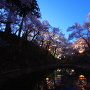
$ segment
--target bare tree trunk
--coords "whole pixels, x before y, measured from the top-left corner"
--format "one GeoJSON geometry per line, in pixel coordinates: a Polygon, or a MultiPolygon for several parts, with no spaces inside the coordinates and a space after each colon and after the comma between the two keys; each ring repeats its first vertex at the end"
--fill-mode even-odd
{"type": "Polygon", "coordinates": [[[57,47],[55,47],[54,50],[54,55],[53,53],[54,57],[56,55],[56,51],[57,47]]]}
{"type": "Polygon", "coordinates": [[[33,41],[35,37],[39,34],[39,30],[36,34],[35,33],[33,37],[32,40],[33,41]]]}
{"type": "Polygon", "coordinates": [[[12,30],[11,29],[10,25],[12,22],[11,21],[11,17],[12,13],[10,9],[10,12],[9,12],[6,24],[5,32],[7,33],[11,33],[12,30]]]}
{"type": "Polygon", "coordinates": [[[88,46],[88,47],[90,51],[90,46],[89,41],[88,41],[83,37],[82,37],[88,46]]]}
{"type": "Polygon", "coordinates": [[[22,21],[20,26],[18,36],[20,37],[22,29],[24,18],[25,17],[22,17],[22,21]]]}
{"type": "Polygon", "coordinates": [[[23,34],[22,38],[23,36],[23,39],[27,40],[28,35],[28,31],[26,30],[27,31],[23,34]]]}

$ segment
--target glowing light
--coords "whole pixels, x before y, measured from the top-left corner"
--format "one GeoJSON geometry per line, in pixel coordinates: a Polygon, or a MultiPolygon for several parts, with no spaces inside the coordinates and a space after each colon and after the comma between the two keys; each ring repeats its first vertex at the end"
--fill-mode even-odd
{"type": "Polygon", "coordinates": [[[85,51],[82,49],[77,52],[82,53],[85,51]]]}
{"type": "Polygon", "coordinates": [[[80,75],[79,78],[80,79],[83,86],[86,86],[87,82],[87,80],[84,75],[80,75]]]}
{"type": "Polygon", "coordinates": [[[52,49],[47,49],[50,51],[52,49]]]}
{"type": "Polygon", "coordinates": [[[46,81],[49,81],[49,78],[46,78],[46,81]]]}
{"type": "Polygon", "coordinates": [[[71,71],[73,72],[76,71],[72,69],[71,71]]]}
{"type": "Polygon", "coordinates": [[[40,46],[42,46],[41,44],[40,46]]]}
{"type": "Polygon", "coordinates": [[[85,76],[84,75],[80,75],[79,78],[84,78],[85,76]]]}
{"type": "Polygon", "coordinates": [[[51,45],[50,47],[52,47],[51,45]]]}
{"type": "Polygon", "coordinates": [[[57,69],[58,72],[62,71],[60,70],[62,69],[57,69]]]}

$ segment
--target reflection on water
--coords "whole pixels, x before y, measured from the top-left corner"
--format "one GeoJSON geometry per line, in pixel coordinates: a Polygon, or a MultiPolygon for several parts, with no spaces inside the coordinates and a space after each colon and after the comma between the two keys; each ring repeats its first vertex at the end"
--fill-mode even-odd
{"type": "Polygon", "coordinates": [[[36,85],[36,89],[34,90],[90,90],[90,83],[87,83],[87,77],[86,79],[85,75],[83,75],[77,74],[75,70],[70,68],[65,68],[67,69],[62,68],[64,69],[58,69],[56,70],[48,76],[46,77],[45,78],[42,82],[40,82],[36,85]]]}

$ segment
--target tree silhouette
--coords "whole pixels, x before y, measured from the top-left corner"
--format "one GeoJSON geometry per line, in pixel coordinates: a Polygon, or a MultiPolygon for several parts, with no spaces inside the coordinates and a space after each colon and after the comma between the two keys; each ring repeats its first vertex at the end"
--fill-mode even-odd
{"type": "Polygon", "coordinates": [[[34,15],[38,18],[39,16],[40,18],[40,13],[39,12],[40,10],[36,0],[0,0],[2,3],[0,4],[2,8],[7,9],[8,13],[9,12],[7,17],[7,21],[6,22],[2,22],[6,24],[6,27],[5,32],[10,33],[11,33],[11,30],[10,25],[12,22],[11,23],[11,18],[12,14],[16,14],[20,16],[21,18],[22,16],[21,26],[20,24],[19,32],[18,36],[20,36],[23,23],[24,19],[26,16],[27,15],[29,14],[34,15]]]}

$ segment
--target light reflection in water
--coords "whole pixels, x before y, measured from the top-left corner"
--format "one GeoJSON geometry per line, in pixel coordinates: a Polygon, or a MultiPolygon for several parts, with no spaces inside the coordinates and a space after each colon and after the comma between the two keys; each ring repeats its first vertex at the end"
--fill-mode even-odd
{"type": "MultiPolygon", "coordinates": [[[[45,90],[46,87],[46,90],[66,90],[62,88],[74,88],[71,90],[78,90],[76,89],[83,90],[88,90],[84,88],[87,86],[87,78],[83,75],[79,75],[77,76],[74,69],[68,68],[64,69],[66,68],[60,69],[59,68],[45,78],[43,82],[45,84],[40,85],[42,84],[37,85],[42,89],[39,90],[45,90]]],[[[71,89],[66,89],[69,90],[71,89]]]]}

